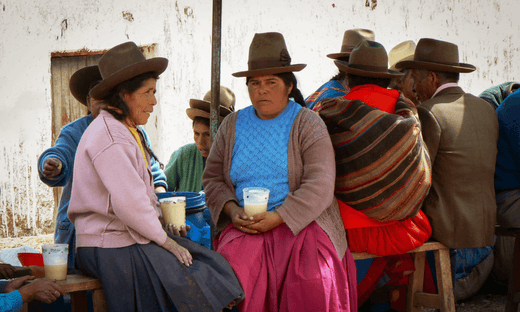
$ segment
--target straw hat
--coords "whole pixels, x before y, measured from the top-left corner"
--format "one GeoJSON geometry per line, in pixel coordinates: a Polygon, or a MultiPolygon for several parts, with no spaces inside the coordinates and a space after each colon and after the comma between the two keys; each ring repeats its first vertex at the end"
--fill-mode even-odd
{"type": "MultiPolygon", "coordinates": [[[[190,99],[190,108],[186,109],[186,112],[189,118],[193,120],[196,117],[210,118],[211,94],[211,90],[204,95],[203,100],[194,99],[190,99]]],[[[235,96],[233,92],[228,88],[220,85],[220,105],[219,109],[220,115],[220,121],[224,120],[224,117],[235,111],[234,110],[235,100],[235,96]]]]}
{"type": "Polygon", "coordinates": [[[408,40],[398,44],[389,52],[388,57],[391,70],[396,70],[395,64],[401,61],[413,60],[415,51],[416,45],[412,40],[408,40]]]}
{"type": "Polygon", "coordinates": [[[283,35],[275,32],[271,32],[267,33],[256,33],[249,48],[248,70],[234,73],[232,75],[236,77],[247,77],[271,74],[299,71],[306,67],[306,64],[299,64],[291,65],[291,59],[287,49],[283,35]]]}
{"type": "Polygon", "coordinates": [[[97,99],[102,99],[115,87],[119,84],[125,81],[147,72],[154,72],[158,75],[162,73],[167,67],[169,61],[165,58],[159,57],[146,59],[141,51],[134,42],[127,42],[116,46],[107,51],[100,59],[98,65],[103,80],[90,91],[91,96],[97,99]]]}
{"type": "Polygon", "coordinates": [[[86,99],[89,94],[89,89],[91,84],[102,79],[98,66],[95,65],[82,68],[76,71],[71,77],[69,81],[69,88],[71,93],[77,101],[84,105],[88,105],[86,99]]]}
{"type": "Polygon", "coordinates": [[[377,78],[393,78],[404,75],[402,73],[388,69],[388,57],[385,49],[381,44],[374,41],[367,41],[363,40],[361,44],[352,51],[348,63],[343,61],[334,61],[339,70],[356,75],[377,78]]]}
{"type": "Polygon", "coordinates": [[[336,53],[328,54],[327,57],[334,59],[338,59],[342,58],[349,57],[353,49],[357,46],[364,40],[375,41],[375,35],[372,30],[364,29],[352,29],[345,31],[340,52],[341,53],[336,53]]]}
{"type": "Polygon", "coordinates": [[[459,60],[458,46],[452,43],[428,38],[421,38],[416,47],[413,60],[400,61],[395,65],[397,69],[410,68],[418,68],[448,72],[468,73],[473,71],[477,68],[470,64],[460,63],[459,60]]]}

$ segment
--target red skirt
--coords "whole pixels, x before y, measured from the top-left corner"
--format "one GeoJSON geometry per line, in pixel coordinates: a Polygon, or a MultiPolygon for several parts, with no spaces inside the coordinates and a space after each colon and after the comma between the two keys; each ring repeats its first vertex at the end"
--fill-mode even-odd
{"type": "Polygon", "coordinates": [[[365,252],[376,255],[382,256],[403,254],[424,244],[430,238],[432,231],[429,221],[425,214],[420,210],[416,216],[400,221],[395,221],[380,223],[354,209],[338,199],[338,202],[341,213],[346,229],[349,247],[352,252],[365,252]],[[352,222],[353,218],[357,221],[352,222]],[[359,227],[355,226],[359,223],[359,227]]]}

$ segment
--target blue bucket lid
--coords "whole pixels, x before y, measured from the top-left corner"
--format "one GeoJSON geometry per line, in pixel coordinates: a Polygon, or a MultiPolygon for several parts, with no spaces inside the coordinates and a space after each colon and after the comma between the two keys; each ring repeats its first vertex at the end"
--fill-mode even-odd
{"type": "Polygon", "coordinates": [[[206,205],[205,200],[205,195],[203,191],[199,192],[168,192],[156,193],[157,196],[159,200],[165,198],[180,196],[182,196],[186,197],[186,209],[195,208],[200,207],[206,205]]]}

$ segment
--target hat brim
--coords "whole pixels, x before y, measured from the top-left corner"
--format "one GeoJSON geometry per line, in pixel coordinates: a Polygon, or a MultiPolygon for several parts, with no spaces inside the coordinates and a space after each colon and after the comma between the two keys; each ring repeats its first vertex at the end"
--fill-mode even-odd
{"type": "Polygon", "coordinates": [[[291,72],[300,71],[308,65],[305,64],[297,64],[293,65],[279,67],[265,68],[255,70],[251,70],[238,72],[231,74],[235,77],[248,77],[264,75],[271,74],[276,74],[280,73],[291,72]]]}
{"type": "MultiPolygon", "coordinates": [[[[208,111],[196,108],[190,108],[186,109],[186,111],[187,114],[190,119],[194,121],[195,117],[201,117],[205,118],[210,119],[210,114],[208,111]]],[[[220,118],[220,122],[222,122],[225,117],[221,115],[220,118]]],[[[222,109],[222,107],[219,108],[222,109]]]]}
{"type": "Polygon", "coordinates": [[[339,70],[356,75],[360,76],[378,78],[394,78],[399,77],[403,75],[403,73],[391,70],[387,70],[386,72],[382,72],[370,71],[357,68],[350,67],[347,63],[339,61],[334,61],[335,65],[337,66],[339,70]]]}
{"type": "Polygon", "coordinates": [[[89,94],[89,90],[90,86],[93,82],[102,80],[102,78],[98,67],[99,66],[95,65],[82,68],[75,72],[71,77],[69,81],[69,89],[74,98],[83,105],[87,106],[87,102],[86,99],[89,94]]]}
{"type": "MultiPolygon", "coordinates": [[[[209,101],[194,99],[190,99],[190,108],[192,108],[202,110],[209,112],[211,108],[211,104],[209,101]]],[[[228,115],[233,112],[231,110],[221,105],[220,104],[219,111],[221,116],[224,117],[228,115]]]]}
{"type": "Polygon", "coordinates": [[[155,72],[158,76],[165,71],[168,65],[168,59],[160,57],[156,57],[139,62],[131,65],[120,70],[105,78],[89,92],[91,96],[97,99],[103,99],[114,87],[123,82],[130,79],[147,72],[155,72]]]}
{"type": "Polygon", "coordinates": [[[351,53],[352,52],[343,52],[339,53],[335,53],[329,54],[326,56],[332,59],[336,59],[337,60],[342,58],[349,57],[351,53]]]}
{"type": "Polygon", "coordinates": [[[467,73],[475,71],[476,67],[470,64],[462,63],[457,64],[459,65],[451,65],[431,62],[411,60],[412,61],[401,61],[395,64],[396,69],[414,68],[419,69],[438,70],[436,71],[450,72],[467,73]]]}

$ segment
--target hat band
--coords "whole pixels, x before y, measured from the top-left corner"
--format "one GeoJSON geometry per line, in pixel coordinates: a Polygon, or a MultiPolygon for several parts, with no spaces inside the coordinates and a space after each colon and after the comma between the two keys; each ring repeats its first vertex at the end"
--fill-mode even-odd
{"type": "Polygon", "coordinates": [[[253,70],[265,68],[280,67],[282,67],[290,65],[290,58],[288,61],[284,60],[266,60],[252,61],[248,63],[249,67],[249,70],[253,70]]]}
{"type": "Polygon", "coordinates": [[[436,61],[429,59],[414,59],[414,61],[419,61],[424,62],[435,63],[443,65],[454,66],[460,66],[460,63],[458,62],[442,62],[436,61]]]}
{"type": "Polygon", "coordinates": [[[387,72],[388,70],[389,69],[385,66],[376,66],[357,64],[349,64],[348,67],[352,68],[357,69],[374,72],[387,72]]]}
{"type": "Polygon", "coordinates": [[[341,50],[340,49],[341,53],[345,53],[352,52],[352,50],[356,47],[354,47],[350,45],[342,45],[341,50]]]}

